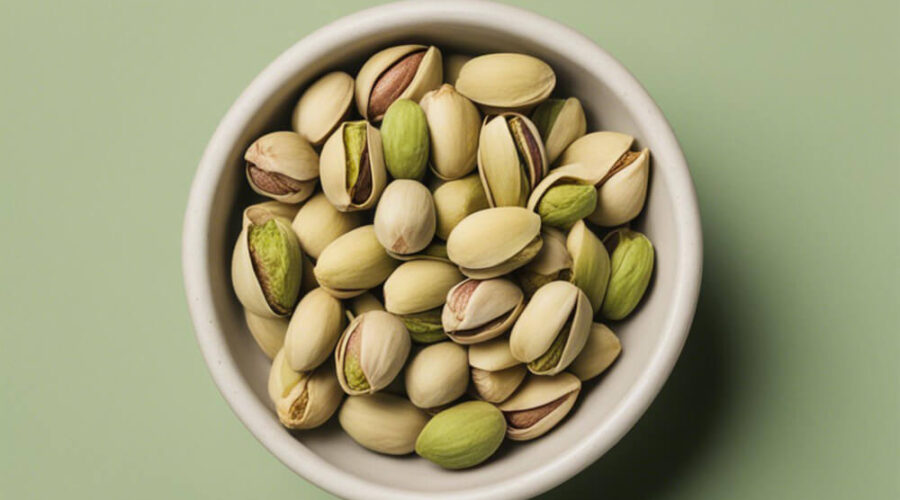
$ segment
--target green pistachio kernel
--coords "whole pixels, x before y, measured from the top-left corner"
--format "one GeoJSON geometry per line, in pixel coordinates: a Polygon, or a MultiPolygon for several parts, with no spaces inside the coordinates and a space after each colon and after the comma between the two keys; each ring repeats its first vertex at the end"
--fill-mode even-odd
{"type": "Polygon", "coordinates": [[[543,195],[538,203],[537,210],[544,224],[563,229],[567,229],[579,220],[589,215],[594,211],[597,201],[596,189],[592,185],[582,184],[562,184],[549,188],[543,195]]]}
{"type": "Polygon", "coordinates": [[[418,313],[406,315],[400,318],[406,326],[410,334],[411,339],[415,342],[425,344],[437,342],[448,338],[443,330],[441,317],[443,306],[430,310],[418,313]]]}
{"type": "Polygon", "coordinates": [[[563,326],[561,331],[554,340],[549,349],[542,355],[528,364],[530,371],[538,373],[548,371],[557,365],[561,358],[565,346],[568,339],[570,330],[572,325],[572,319],[569,319],[563,326]]]}
{"type": "Polygon", "coordinates": [[[252,225],[249,230],[249,248],[254,269],[267,302],[273,310],[280,314],[287,314],[291,312],[299,296],[302,268],[302,262],[298,243],[290,239],[291,235],[287,234],[273,218],[261,225],[252,225]]]}

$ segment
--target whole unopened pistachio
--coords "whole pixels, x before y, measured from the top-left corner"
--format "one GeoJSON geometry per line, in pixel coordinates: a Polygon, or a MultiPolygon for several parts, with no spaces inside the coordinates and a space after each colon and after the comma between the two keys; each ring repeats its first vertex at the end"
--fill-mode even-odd
{"type": "Polygon", "coordinates": [[[571,143],[586,133],[586,120],[584,111],[580,101],[576,98],[572,97],[566,99],[548,99],[538,106],[532,115],[532,119],[544,141],[548,161],[551,165],[571,143]]]}
{"type": "Polygon", "coordinates": [[[246,176],[251,187],[255,192],[273,199],[287,203],[299,203],[313,194],[319,174],[319,158],[309,143],[297,133],[289,131],[280,131],[266,134],[252,143],[245,153],[244,158],[246,162],[246,176]]]}
{"type": "Polygon", "coordinates": [[[293,112],[292,119],[292,128],[313,145],[321,145],[347,115],[353,99],[354,89],[354,80],[348,73],[336,71],[327,74],[318,79],[303,92],[293,112]]]}
{"type": "Polygon", "coordinates": [[[531,191],[545,175],[547,171],[547,160],[540,134],[534,124],[524,116],[515,113],[487,116],[481,130],[478,153],[479,174],[490,206],[525,206],[531,191]]]}
{"type": "Polygon", "coordinates": [[[540,216],[521,207],[499,207],[478,211],[466,217],[453,229],[447,240],[447,252],[451,261],[460,266],[460,270],[469,278],[487,279],[503,275],[525,265],[537,255],[542,245],[540,216]]]}
{"type": "Polygon", "coordinates": [[[460,221],[470,214],[488,207],[487,199],[478,175],[473,174],[456,180],[440,182],[433,188],[432,192],[436,215],[436,235],[445,240],[460,221]]]}
{"type": "Polygon", "coordinates": [[[458,179],[468,174],[475,168],[481,120],[478,110],[470,100],[458,93],[453,86],[445,84],[424,95],[419,104],[425,112],[431,139],[430,148],[431,168],[437,177],[447,180],[458,179]]]}
{"type": "Polygon", "coordinates": [[[573,406],[581,388],[581,383],[578,378],[568,373],[563,372],[550,377],[530,376],[518,391],[498,407],[502,412],[508,425],[506,436],[513,440],[520,441],[533,439],[541,436],[550,430],[566,416],[573,406]]]}
{"type": "Polygon", "coordinates": [[[428,91],[438,87],[443,81],[441,52],[434,46],[427,47],[423,45],[403,45],[387,48],[375,54],[367,60],[360,70],[356,78],[356,86],[355,90],[357,107],[361,115],[373,122],[381,120],[390,105],[397,99],[406,98],[417,101],[428,91]]]}
{"type": "Polygon", "coordinates": [[[605,295],[609,280],[610,270],[610,263],[609,256],[603,243],[587,226],[583,221],[579,220],[570,230],[566,240],[566,246],[573,263],[571,275],[571,282],[577,286],[585,293],[591,304],[593,314],[599,311],[605,295]]]}
{"type": "Polygon", "coordinates": [[[490,111],[503,110],[518,110],[530,108],[548,98],[556,85],[556,77],[551,67],[542,61],[529,55],[513,53],[494,53],[473,58],[462,67],[456,82],[457,89],[467,97],[490,111]]]}
{"type": "Polygon", "coordinates": [[[407,359],[410,349],[410,340],[408,332],[401,321],[389,313],[381,311],[368,311],[354,318],[343,332],[335,350],[335,363],[338,381],[345,392],[350,395],[372,394],[388,386],[401,370],[407,359]]]}
{"type": "Polygon", "coordinates": [[[509,397],[519,386],[524,379],[527,372],[526,367],[513,357],[509,349],[508,339],[502,338],[497,338],[492,340],[478,344],[471,345],[468,350],[473,386],[478,397],[492,403],[500,403],[509,397]]]}
{"type": "Polygon", "coordinates": [[[469,371],[466,348],[452,342],[442,342],[425,347],[412,357],[405,374],[405,384],[407,393],[411,402],[419,408],[432,408],[452,402],[462,396],[467,389],[469,378],[469,371]]]}
{"type": "Polygon", "coordinates": [[[377,393],[365,396],[350,396],[344,402],[338,414],[340,425],[347,434],[360,445],[372,451],[392,455],[404,455],[414,452],[417,437],[428,421],[429,416],[405,398],[391,394],[377,393]]]}
{"type": "Polygon", "coordinates": [[[292,429],[310,429],[322,425],[334,414],[341,402],[343,394],[335,376],[333,366],[328,363],[311,372],[297,372],[288,367],[282,351],[277,354],[270,370],[268,385],[268,392],[275,406],[278,418],[285,427],[292,429]]]}
{"type": "Polygon", "coordinates": [[[521,290],[509,280],[497,278],[486,280],[468,279],[454,286],[448,293],[441,317],[444,330],[451,339],[460,344],[473,344],[486,341],[497,337],[509,329],[516,320],[524,307],[524,297],[521,290]]]}
{"type": "Polygon", "coordinates": [[[285,357],[292,370],[299,371],[311,371],[327,360],[332,353],[345,325],[345,316],[343,306],[339,300],[319,287],[304,296],[300,301],[291,318],[284,342],[285,357]]]}
{"type": "Polygon", "coordinates": [[[397,179],[387,186],[376,208],[374,219],[375,236],[385,249],[396,254],[413,254],[422,250],[431,242],[434,236],[436,221],[434,205],[431,193],[424,185],[415,180],[397,179]]]}
{"type": "Polygon", "coordinates": [[[582,351],[569,367],[569,371],[577,376],[580,380],[585,381],[597,376],[606,370],[618,357],[622,349],[619,339],[607,326],[599,323],[593,323],[587,343],[582,351]]]}
{"type": "Polygon", "coordinates": [[[430,343],[446,338],[441,325],[441,310],[450,289],[464,279],[455,265],[443,262],[431,260],[416,260],[402,263],[384,283],[384,294],[386,310],[398,316],[407,327],[413,340],[420,343],[430,343]]]}
{"type": "Polygon", "coordinates": [[[386,183],[386,176],[381,138],[378,130],[366,121],[343,122],[328,139],[322,149],[320,163],[320,174],[323,192],[334,207],[342,212],[368,209],[375,205],[386,183]]]}
{"type": "Polygon", "coordinates": [[[244,309],[246,323],[254,340],[263,352],[269,359],[273,359],[274,357],[282,347],[288,326],[288,319],[279,317],[275,318],[260,316],[244,309]]]}
{"type": "Polygon", "coordinates": [[[390,275],[399,263],[388,255],[377,239],[372,225],[366,225],[352,230],[340,236],[330,243],[321,253],[313,271],[318,282],[326,291],[339,298],[351,298],[379,285],[390,275]]]}
{"type": "Polygon", "coordinates": [[[530,298],[541,286],[556,280],[570,281],[572,269],[572,259],[566,247],[566,235],[557,229],[548,226],[541,229],[543,244],[537,256],[528,264],[515,273],[526,298],[530,298]]]}
{"type": "Polygon", "coordinates": [[[610,255],[611,270],[608,288],[601,309],[601,313],[605,318],[613,320],[621,320],[630,314],[640,301],[646,290],[653,271],[654,261],[654,252],[653,247],[649,239],[641,233],[625,228],[621,228],[608,234],[603,241],[610,255]]]}
{"type": "Polygon", "coordinates": [[[475,466],[491,457],[503,442],[507,427],[503,414],[492,404],[479,401],[469,401],[451,407],[435,415],[425,426],[416,441],[415,448],[416,453],[442,467],[450,469],[462,469],[475,466]]]}
{"type": "Polygon", "coordinates": [[[387,110],[380,130],[382,138],[386,169],[396,179],[423,179],[426,170],[429,154],[429,134],[425,114],[419,105],[414,101],[406,98],[396,100],[387,110]]]}
{"type": "Polygon", "coordinates": [[[317,260],[323,249],[338,237],[361,225],[364,221],[358,212],[341,212],[334,208],[323,193],[318,193],[305,202],[293,219],[292,226],[305,253],[317,260]]]}

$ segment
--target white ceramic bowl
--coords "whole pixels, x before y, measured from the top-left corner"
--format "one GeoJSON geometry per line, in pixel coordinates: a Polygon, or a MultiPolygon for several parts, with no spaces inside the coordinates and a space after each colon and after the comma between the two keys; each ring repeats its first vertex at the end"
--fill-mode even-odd
{"type": "Polygon", "coordinates": [[[657,106],[629,72],[590,40],[563,25],[518,8],[481,1],[416,1],[379,6],[341,19],[313,33],[283,53],[254,80],[229,110],[207,146],[192,186],[184,224],[183,263],[186,292],[199,343],[213,378],[229,404],[250,431],[288,467],[319,486],[342,497],[375,499],[440,498],[494,499],[528,497],[541,493],[575,475],[615,444],[640,418],[667,379],[688,334],[699,291],[702,252],[699,214],[688,168],[673,133],[657,106]],[[354,71],[365,57],[386,45],[412,41],[437,44],[447,53],[455,50],[475,53],[510,51],[529,53],[548,62],[558,72],[558,96],[578,95],[587,109],[590,130],[615,130],[632,134],[652,152],[651,182],[646,209],[636,224],[656,244],[656,274],[642,306],[628,321],[613,326],[623,342],[623,356],[604,377],[588,383],[571,415],[548,435],[528,443],[506,443],[496,457],[472,470],[449,472],[417,457],[397,458],[375,454],[358,446],[333,422],[315,431],[291,435],[278,423],[266,394],[268,362],[251,340],[230,283],[229,266],[232,246],[239,230],[240,210],[251,201],[242,171],[242,153],[249,143],[264,132],[289,128],[289,114],[303,86],[325,70],[341,67],[354,71]]]}

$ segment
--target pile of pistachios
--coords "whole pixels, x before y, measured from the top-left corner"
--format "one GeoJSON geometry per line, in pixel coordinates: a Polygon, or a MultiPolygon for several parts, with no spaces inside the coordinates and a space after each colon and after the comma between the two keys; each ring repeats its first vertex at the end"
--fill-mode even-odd
{"type": "Polygon", "coordinates": [[[292,116],[292,130],[267,133],[249,145],[244,158],[247,182],[255,192],[272,200],[246,207],[232,262],[233,285],[251,333],[264,353],[273,359],[267,388],[279,420],[288,429],[313,429],[337,415],[341,427],[362,447],[388,455],[416,453],[449,470],[475,466],[492,456],[506,438],[523,442],[546,434],[572,410],[584,382],[604,372],[622,352],[618,337],[602,321],[620,321],[634,310],[645,294],[654,266],[654,250],[648,238],[627,226],[644,208],[649,174],[649,150],[633,151],[634,137],[611,131],[588,132],[584,110],[577,97],[552,98],[557,79],[552,68],[532,55],[506,53],[446,57],[435,46],[405,45],[386,48],[365,61],[355,78],[340,70],[323,75],[303,90],[292,116]]]}

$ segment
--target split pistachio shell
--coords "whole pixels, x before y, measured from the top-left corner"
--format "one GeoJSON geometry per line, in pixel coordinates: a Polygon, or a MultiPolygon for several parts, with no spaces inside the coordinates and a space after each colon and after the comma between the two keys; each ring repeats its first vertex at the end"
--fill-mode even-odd
{"type": "Polygon", "coordinates": [[[472,59],[472,56],[463,54],[451,54],[444,57],[444,67],[443,74],[445,82],[452,85],[455,84],[461,69],[468,61],[472,59]]]}
{"type": "Polygon", "coordinates": [[[497,338],[495,339],[469,346],[468,353],[469,365],[475,368],[487,371],[497,371],[506,369],[521,364],[512,355],[509,348],[509,342],[507,338],[497,338]]]}
{"type": "Polygon", "coordinates": [[[284,342],[285,357],[292,370],[299,371],[311,371],[326,361],[333,352],[345,324],[345,316],[343,306],[339,300],[320,288],[316,288],[303,297],[292,315],[284,342]]]}
{"type": "Polygon", "coordinates": [[[475,212],[464,219],[454,228],[447,240],[447,249],[450,260],[459,266],[466,276],[482,279],[486,279],[506,274],[528,263],[539,252],[542,242],[540,235],[540,216],[521,207],[498,207],[475,212]]]}
{"type": "Polygon", "coordinates": [[[441,342],[426,347],[413,356],[405,374],[405,385],[410,401],[419,408],[432,408],[452,402],[462,396],[467,389],[469,377],[469,371],[466,348],[452,342],[441,342]]]}
{"type": "Polygon", "coordinates": [[[322,149],[320,163],[320,174],[323,192],[327,198],[336,209],[343,212],[369,209],[375,205],[387,181],[380,133],[377,128],[365,121],[343,122],[328,139],[322,149]]]}
{"type": "Polygon", "coordinates": [[[442,308],[438,307],[424,311],[399,316],[410,333],[411,340],[419,344],[429,344],[441,341],[446,340],[447,336],[443,330],[441,317],[442,313],[442,308]]]}
{"type": "Polygon", "coordinates": [[[449,291],[457,284],[465,279],[455,265],[438,261],[422,260],[403,262],[388,278],[384,284],[384,290],[385,307],[388,312],[399,315],[417,313],[443,306],[449,291]]]}
{"type": "Polygon", "coordinates": [[[366,225],[352,230],[340,236],[327,246],[321,253],[314,269],[315,277],[324,289],[338,298],[351,298],[379,285],[390,275],[399,263],[388,255],[377,239],[372,225],[366,225]]]}
{"type": "Polygon", "coordinates": [[[586,120],[584,111],[580,101],[576,98],[571,97],[567,99],[549,99],[538,106],[532,115],[532,119],[544,141],[548,163],[552,164],[572,142],[586,134],[586,120]]]}
{"type": "Polygon", "coordinates": [[[479,401],[469,401],[448,408],[435,415],[425,426],[416,441],[415,448],[416,453],[442,467],[450,469],[462,469],[475,466],[491,457],[502,443],[507,427],[503,414],[492,404],[479,401]]]}
{"type": "Polygon", "coordinates": [[[610,260],[611,270],[609,283],[601,310],[601,314],[606,318],[612,320],[621,320],[630,314],[641,300],[646,290],[653,271],[654,261],[654,249],[649,239],[641,233],[626,228],[622,228],[612,232],[605,237],[603,241],[611,255],[610,260]]]}
{"type": "Polygon", "coordinates": [[[402,45],[388,48],[375,54],[367,60],[360,70],[356,78],[355,92],[357,108],[362,116],[373,122],[381,120],[388,107],[397,99],[406,98],[416,101],[420,100],[425,93],[439,86],[443,80],[441,52],[435,46],[413,45],[402,45]]]}
{"type": "Polygon", "coordinates": [[[417,437],[428,421],[429,416],[405,398],[391,394],[378,393],[365,396],[350,396],[344,402],[338,414],[338,418],[342,428],[356,442],[369,450],[390,455],[404,455],[414,452],[417,437]]]}
{"type": "Polygon", "coordinates": [[[266,134],[252,143],[245,153],[244,158],[246,162],[246,177],[252,189],[259,194],[286,203],[299,203],[313,194],[319,174],[319,158],[312,146],[299,134],[289,131],[280,131],[266,134]]]}
{"type": "Polygon", "coordinates": [[[488,202],[480,179],[478,175],[473,174],[456,180],[442,182],[432,190],[436,216],[436,235],[440,238],[446,240],[451,232],[461,220],[473,213],[488,207],[488,202]]]}
{"type": "Polygon", "coordinates": [[[478,160],[479,173],[489,204],[494,207],[505,206],[525,206],[531,191],[545,175],[547,171],[547,160],[540,134],[534,124],[525,116],[514,113],[506,113],[486,117],[479,139],[478,160]]]}
{"type": "Polygon", "coordinates": [[[350,395],[370,394],[379,391],[389,385],[404,366],[410,350],[410,340],[408,332],[402,322],[391,314],[381,311],[369,311],[354,318],[342,334],[335,351],[335,363],[338,381],[345,392],[350,395]]]}
{"type": "Polygon", "coordinates": [[[581,389],[581,382],[573,375],[564,372],[550,377],[530,376],[518,391],[498,407],[503,413],[508,424],[507,435],[511,440],[522,441],[537,438],[549,431],[567,415],[573,406],[581,389]]]}
{"type": "Polygon", "coordinates": [[[524,365],[519,364],[506,369],[495,371],[489,371],[476,368],[471,368],[471,376],[475,392],[480,399],[491,403],[500,403],[510,397],[520,385],[526,376],[527,371],[524,365]]]}
{"type": "Polygon", "coordinates": [[[592,313],[595,314],[599,311],[606,293],[610,272],[610,263],[609,256],[605,247],[601,241],[587,226],[583,221],[579,220],[571,229],[566,240],[566,246],[573,263],[571,275],[571,282],[580,288],[586,295],[592,307],[592,313]]]}
{"type": "Polygon", "coordinates": [[[318,259],[322,251],[333,241],[340,236],[361,225],[363,220],[360,214],[355,212],[342,212],[335,209],[323,193],[318,193],[311,198],[297,211],[292,223],[292,227],[296,233],[303,251],[314,259],[318,259]]]}
{"type": "Polygon", "coordinates": [[[287,364],[282,351],[277,354],[270,370],[268,385],[269,394],[275,406],[278,418],[285,427],[292,429],[310,429],[322,425],[334,414],[341,402],[343,395],[330,363],[322,366],[310,373],[292,371],[287,364]]]}
{"type": "Polygon", "coordinates": [[[292,119],[292,128],[313,145],[321,145],[347,115],[353,100],[354,90],[354,80],[348,73],[336,71],[324,75],[306,89],[300,98],[293,112],[292,119]]]}
{"type": "Polygon", "coordinates": [[[413,254],[422,250],[430,243],[434,236],[436,222],[434,204],[431,193],[424,185],[414,180],[399,179],[390,183],[384,191],[376,209],[374,219],[375,236],[385,249],[397,254],[413,254]]]}
{"type": "Polygon", "coordinates": [[[423,179],[426,170],[429,154],[429,134],[425,114],[421,108],[416,102],[409,99],[397,99],[387,110],[380,130],[381,134],[386,168],[394,179],[423,179]]]}
{"type": "Polygon", "coordinates": [[[622,349],[619,339],[607,326],[599,323],[593,323],[587,343],[582,351],[569,367],[569,371],[576,375],[582,382],[597,376],[606,370],[618,357],[622,349]]]}
{"type": "Polygon", "coordinates": [[[285,318],[272,318],[257,315],[244,309],[246,323],[251,334],[257,344],[263,352],[269,359],[273,359],[283,345],[285,336],[288,326],[288,320],[285,318]]]}
{"type": "Polygon", "coordinates": [[[605,181],[601,184],[597,191],[597,204],[594,212],[587,217],[589,221],[599,226],[610,227],[620,225],[632,220],[639,214],[643,207],[645,202],[649,176],[649,150],[645,149],[639,153],[635,152],[628,152],[614,165],[605,181]]]}
{"type": "Polygon", "coordinates": [[[456,91],[453,86],[445,84],[439,88],[425,94],[419,103],[425,113],[431,138],[430,149],[431,168],[437,177],[447,180],[457,179],[465,176],[475,169],[481,119],[478,110],[471,101],[456,91]]]}
{"type": "Polygon", "coordinates": [[[424,249],[416,253],[410,254],[399,254],[389,250],[386,251],[392,258],[402,261],[427,260],[449,263],[450,262],[446,249],[446,244],[437,240],[433,240],[424,249]]]}
{"type": "Polygon", "coordinates": [[[526,298],[530,298],[541,286],[556,280],[570,281],[573,261],[566,247],[566,235],[559,230],[548,226],[541,229],[543,244],[539,253],[530,263],[517,272],[518,281],[525,294],[526,298]]]}
{"type": "Polygon", "coordinates": [[[442,323],[444,330],[451,339],[460,344],[473,344],[493,339],[507,331],[517,319],[524,306],[524,297],[521,290],[509,280],[497,278],[486,280],[468,279],[453,287],[447,294],[447,299],[442,312],[442,323]]]}
{"type": "Polygon", "coordinates": [[[618,160],[623,155],[630,150],[631,146],[634,142],[634,138],[630,135],[608,131],[594,132],[583,136],[573,142],[563,153],[559,159],[558,164],[563,166],[573,164],[582,164],[593,172],[592,184],[600,181],[618,160]]]}
{"type": "Polygon", "coordinates": [[[584,293],[573,284],[562,281],[554,281],[538,289],[514,325],[510,337],[510,349],[513,356],[521,362],[527,363],[530,371],[538,375],[554,375],[565,369],[582,350],[589,334],[592,315],[590,303],[584,293]]]}
{"type": "Polygon", "coordinates": [[[556,76],[551,67],[539,59],[528,55],[513,53],[494,53],[473,58],[462,67],[456,82],[459,92],[475,102],[491,110],[504,109],[526,109],[538,104],[550,96],[556,84],[556,76]]]}

